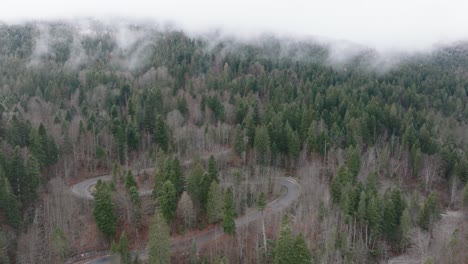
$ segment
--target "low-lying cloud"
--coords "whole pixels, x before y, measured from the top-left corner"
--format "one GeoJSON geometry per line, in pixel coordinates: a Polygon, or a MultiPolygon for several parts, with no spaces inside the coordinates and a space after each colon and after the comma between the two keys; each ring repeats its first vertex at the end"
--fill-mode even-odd
{"type": "Polygon", "coordinates": [[[115,0],[106,0],[96,1],[92,0],[70,1],[48,0],[37,1],[7,0],[0,10],[0,20],[12,22],[35,19],[69,19],[73,17],[93,17],[97,18],[122,17],[153,20],[172,23],[188,31],[199,32],[220,28],[239,37],[248,37],[265,32],[291,37],[310,37],[349,41],[382,51],[411,51],[425,50],[434,46],[467,39],[468,35],[466,28],[468,21],[466,14],[468,7],[468,1],[458,0],[395,0],[391,1],[359,0],[330,0],[324,1],[302,0],[275,1],[267,0],[251,1],[247,0],[229,1],[200,0],[196,1],[173,0],[169,1],[153,1],[135,0],[131,1],[115,0]]]}

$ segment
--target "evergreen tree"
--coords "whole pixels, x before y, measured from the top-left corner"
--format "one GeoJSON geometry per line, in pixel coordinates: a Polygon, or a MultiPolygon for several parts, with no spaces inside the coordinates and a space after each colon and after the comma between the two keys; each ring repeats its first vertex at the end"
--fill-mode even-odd
{"type": "Polygon", "coordinates": [[[427,198],[421,210],[420,211],[418,219],[418,223],[420,227],[426,230],[428,230],[433,226],[434,222],[440,219],[441,217],[440,212],[439,201],[438,197],[435,193],[431,193],[427,198]]]}
{"type": "Polygon", "coordinates": [[[176,190],[176,197],[177,195],[178,199],[184,190],[185,186],[185,182],[182,167],[178,158],[174,158],[170,163],[168,175],[168,179],[173,183],[176,190]]]}
{"type": "Polygon", "coordinates": [[[166,222],[158,211],[156,211],[151,224],[149,232],[149,239],[147,247],[148,255],[150,264],[169,264],[171,259],[170,250],[170,245],[169,228],[166,222]]]}
{"type": "Polygon", "coordinates": [[[51,241],[51,248],[53,252],[57,257],[58,255],[61,262],[66,257],[69,251],[69,244],[65,235],[62,229],[58,228],[56,228],[52,234],[51,241]]]}
{"type": "Polygon", "coordinates": [[[132,210],[132,220],[135,224],[139,225],[141,220],[142,214],[142,203],[141,198],[137,189],[135,186],[131,186],[128,190],[128,192],[130,199],[132,210]]]}
{"type": "Polygon", "coordinates": [[[201,185],[203,178],[203,170],[200,165],[201,164],[196,164],[194,168],[187,179],[187,190],[195,204],[201,205],[201,201],[200,199],[202,190],[201,185]]]}
{"type": "Polygon", "coordinates": [[[236,233],[235,212],[234,203],[234,199],[233,194],[231,188],[228,188],[228,189],[225,194],[224,201],[224,213],[223,222],[222,224],[223,230],[226,234],[233,235],[236,233]]]}
{"type": "Polygon", "coordinates": [[[162,214],[163,214],[164,218],[167,222],[171,221],[176,211],[177,204],[177,200],[176,191],[174,186],[170,180],[167,180],[163,185],[159,199],[162,214]]]}
{"type": "Polygon", "coordinates": [[[355,180],[360,171],[361,162],[360,157],[360,152],[357,145],[356,147],[351,147],[348,151],[348,156],[347,165],[349,169],[350,175],[351,177],[352,175],[352,179],[355,180]]]}
{"type": "Polygon", "coordinates": [[[128,170],[127,174],[125,178],[125,186],[127,190],[128,190],[133,187],[138,188],[137,183],[131,171],[132,170],[128,170]]]}
{"type": "Polygon", "coordinates": [[[254,139],[255,144],[256,156],[257,163],[264,165],[267,165],[269,161],[270,157],[270,138],[267,129],[264,127],[260,127],[256,129],[255,137],[255,141],[254,139]]]}
{"type": "Polygon", "coordinates": [[[405,208],[401,215],[400,222],[399,230],[400,236],[400,250],[404,251],[409,245],[410,243],[410,236],[409,232],[412,226],[410,213],[409,212],[408,208],[405,208]]]}
{"type": "Polygon", "coordinates": [[[288,262],[290,263],[299,264],[310,264],[312,261],[312,256],[310,251],[302,234],[299,234],[296,238],[294,242],[293,251],[294,258],[292,262],[288,262]]]}
{"type": "Polygon", "coordinates": [[[266,236],[264,218],[264,211],[267,205],[265,196],[264,192],[261,192],[257,200],[257,208],[260,212],[261,210],[262,224],[262,231],[264,246],[263,244],[265,252],[267,252],[267,247],[266,236]]]}
{"type": "Polygon", "coordinates": [[[115,216],[113,210],[113,204],[111,199],[111,195],[108,187],[105,183],[99,180],[96,185],[96,192],[93,194],[95,199],[93,211],[93,215],[100,230],[104,235],[108,237],[112,237],[115,233],[117,224],[115,216]]]}
{"type": "Polygon", "coordinates": [[[118,251],[120,255],[120,263],[123,264],[131,264],[131,256],[129,248],[129,243],[126,235],[124,230],[121,235],[119,241],[118,247],[118,251]]]}
{"type": "Polygon", "coordinates": [[[295,260],[294,243],[287,216],[286,215],[283,219],[279,237],[276,244],[274,255],[273,264],[295,264],[295,260]]]}
{"type": "Polygon", "coordinates": [[[244,137],[243,132],[240,125],[237,125],[234,132],[233,141],[232,146],[233,144],[233,148],[236,154],[240,156],[245,150],[244,137]]]}
{"type": "Polygon", "coordinates": [[[26,162],[25,165],[25,174],[24,176],[26,177],[25,184],[23,188],[24,192],[23,197],[23,201],[21,201],[25,204],[32,202],[37,196],[37,190],[39,186],[40,168],[39,162],[37,160],[34,156],[30,156],[26,162]]]}
{"type": "Polygon", "coordinates": [[[218,184],[219,182],[218,173],[217,164],[216,166],[216,161],[213,155],[211,155],[208,161],[208,174],[210,178],[211,181],[215,180],[218,184]]]}
{"type": "Polygon", "coordinates": [[[156,122],[154,134],[153,136],[154,140],[159,146],[162,150],[167,151],[169,146],[170,140],[170,136],[169,131],[165,122],[163,118],[159,115],[156,118],[156,122]]]}
{"type": "Polygon", "coordinates": [[[10,260],[8,254],[8,248],[7,241],[3,232],[1,230],[0,233],[0,263],[3,264],[9,264],[10,262],[10,260]]]}
{"type": "Polygon", "coordinates": [[[207,213],[208,221],[211,223],[215,223],[222,219],[223,217],[223,205],[222,194],[217,182],[213,180],[210,186],[209,193],[208,191],[207,206],[207,213]]]}

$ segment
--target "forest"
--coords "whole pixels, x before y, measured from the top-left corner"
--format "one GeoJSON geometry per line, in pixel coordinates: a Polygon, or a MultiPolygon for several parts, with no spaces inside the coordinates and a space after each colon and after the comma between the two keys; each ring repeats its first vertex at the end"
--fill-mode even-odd
{"type": "Polygon", "coordinates": [[[306,40],[285,39],[268,35],[248,40],[241,40],[216,34],[198,35],[156,25],[123,23],[112,24],[90,19],[74,23],[57,21],[16,24],[0,24],[0,263],[69,263],[102,258],[108,263],[395,263],[402,261],[421,263],[467,263],[468,252],[468,44],[463,42],[420,53],[400,55],[394,64],[381,59],[377,51],[363,48],[345,60],[333,60],[333,45],[306,40]]]}

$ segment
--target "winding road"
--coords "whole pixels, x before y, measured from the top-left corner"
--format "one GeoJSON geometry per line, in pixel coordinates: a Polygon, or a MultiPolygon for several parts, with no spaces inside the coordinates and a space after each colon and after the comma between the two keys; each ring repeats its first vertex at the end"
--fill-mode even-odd
{"type": "MultiPolygon", "coordinates": [[[[171,251],[186,254],[191,250],[194,241],[198,250],[208,243],[221,238],[224,234],[221,227],[218,224],[217,227],[201,231],[195,235],[189,234],[182,237],[178,237],[176,241],[172,237],[171,247],[171,251]]],[[[281,177],[276,180],[284,187],[285,191],[282,196],[270,202],[267,206],[264,212],[264,217],[280,212],[288,207],[299,198],[301,191],[301,187],[295,179],[287,177],[281,177]]],[[[75,196],[85,199],[93,199],[90,189],[99,180],[110,180],[112,175],[105,175],[83,181],[72,186],[71,190],[75,196]]],[[[65,263],[76,263],[97,264],[110,263],[111,256],[109,251],[101,251],[103,252],[84,253],[65,263]]],[[[261,218],[261,213],[257,211],[252,211],[236,219],[236,227],[240,227],[245,226],[261,218]]],[[[147,259],[147,254],[146,250],[132,251],[132,255],[138,255],[140,259],[147,259]]],[[[139,192],[142,196],[151,194],[151,190],[144,190],[139,192]]],[[[188,161],[184,162],[185,166],[190,165],[193,161],[188,161]]],[[[150,169],[146,171],[152,171],[150,169]]]]}

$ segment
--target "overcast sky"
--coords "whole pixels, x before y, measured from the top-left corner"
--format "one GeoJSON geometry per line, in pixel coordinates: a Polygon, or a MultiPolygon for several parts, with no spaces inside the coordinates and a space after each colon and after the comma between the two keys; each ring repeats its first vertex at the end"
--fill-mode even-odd
{"type": "Polygon", "coordinates": [[[161,22],[171,21],[177,26],[193,31],[206,31],[220,27],[231,34],[246,36],[266,31],[284,35],[324,37],[341,40],[347,40],[382,50],[396,49],[401,50],[423,50],[438,44],[444,44],[468,39],[468,0],[310,0],[283,0],[279,1],[269,0],[235,0],[231,1],[213,0],[168,0],[164,1],[152,0],[36,0],[1,0],[0,20],[8,22],[19,22],[25,19],[47,19],[86,17],[106,18],[113,17],[126,17],[135,19],[149,19],[161,22]]]}

